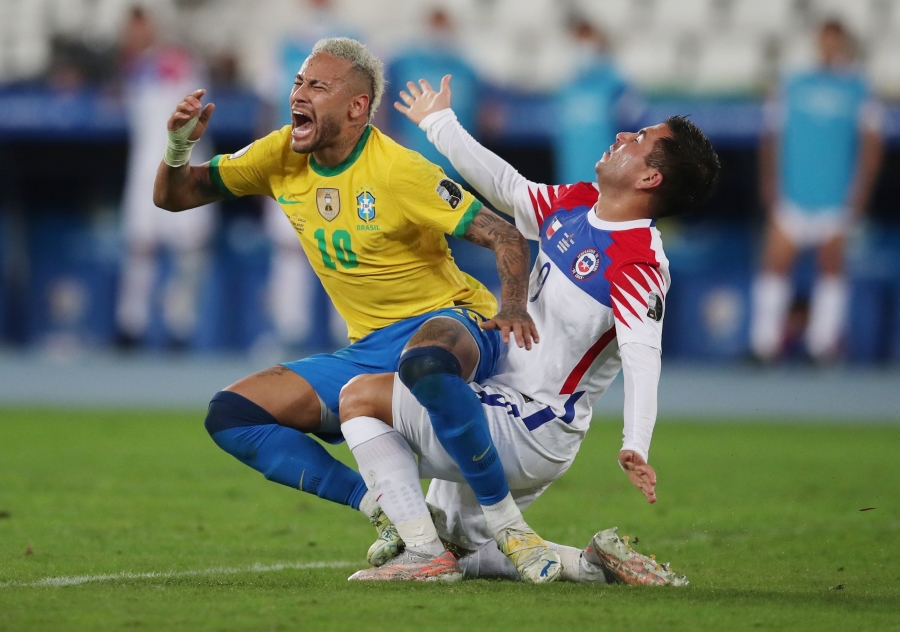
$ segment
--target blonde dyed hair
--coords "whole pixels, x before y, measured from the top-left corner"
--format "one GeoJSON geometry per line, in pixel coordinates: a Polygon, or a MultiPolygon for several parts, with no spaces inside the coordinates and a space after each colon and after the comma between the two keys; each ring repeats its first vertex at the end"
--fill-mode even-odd
{"type": "Polygon", "coordinates": [[[380,103],[385,87],[384,64],[368,50],[365,45],[355,40],[345,37],[323,38],[315,44],[310,55],[311,58],[321,53],[326,53],[336,58],[351,62],[353,70],[365,77],[369,85],[370,104],[368,110],[368,117],[371,119],[380,103]]]}

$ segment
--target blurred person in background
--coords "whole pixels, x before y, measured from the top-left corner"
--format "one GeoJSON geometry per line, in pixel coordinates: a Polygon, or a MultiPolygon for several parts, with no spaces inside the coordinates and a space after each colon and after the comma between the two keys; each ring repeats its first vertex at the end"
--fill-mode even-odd
{"type": "Polygon", "coordinates": [[[777,97],[767,106],[766,127],[760,148],[761,196],[769,221],[761,269],[752,288],[751,348],[756,360],[771,363],[781,355],[786,320],[792,301],[792,268],[800,250],[812,248],[817,251],[818,277],[813,285],[805,343],[812,360],[822,363],[837,359],[844,325],[848,291],[844,273],[844,246],[849,229],[865,212],[882,159],[881,108],[874,100],[860,70],[853,63],[852,39],[842,23],[832,19],[822,24],[818,33],[818,67],[785,77],[777,97]]]}
{"type": "MultiPolygon", "coordinates": [[[[122,70],[129,125],[129,157],[122,205],[124,238],[127,250],[121,274],[116,319],[119,346],[128,349],[144,343],[150,322],[151,300],[157,276],[159,250],[164,247],[172,253],[173,266],[163,293],[163,319],[170,346],[181,349],[188,343],[195,329],[198,291],[205,272],[209,242],[215,228],[216,209],[211,205],[190,214],[173,214],[162,211],[153,204],[153,189],[160,151],[167,142],[165,125],[171,113],[171,104],[204,83],[204,70],[201,62],[185,49],[160,41],[157,24],[145,8],[134,7],[129,14],[122,36],[122,70]]],[[[212,156],[209,144],[204,142],[194,149],[204,158],[212,156]]]]}
{"type": "MultiPolygon", "coordinates": [[[[421,41],[399,52],[390,63],[388,74],[391,85],[402,86],[408,81],[422,78],[437,86],[442,77],[449,74],[453,77],[454,110],[461,124],[467,129],[477,129],[479,98],[479,80],[475,71],[462,55],[457,27],[446,8],[436,5],[427,13],[421,41]]],[[[430,161],[441,166],[451,178],[458,179],[459,174],[446,157],[439,153],[418,128],[399,112],[391,110],[389,123],[394,136],[400,144],[421,154],[430,161]]]]}
{"type": "Polygon", "coordinates": [[[591,180],[594,176],[592,168],[597,148],[614,144],[617,130],[638,128],[645,106],[637,93],[618,72],[613,62],[609,40],[597,26],[582,18],[574,18],[569,25],[569,31],[573,40],[576,72],[574,78],[561,89],[557,98],[558,110],[561,115],[554,126],[553,146],[556,169],[556,181],[570,183],[591,180]]]}
{"type": "MultiPolygon", "coordinates": [[[[310,343],[320,347],[342,346],[347,340],[347,326],[330,301],[326,300],[329,322],[328,332],[318,331],[316,342],[309,339],[315,314],[315,301],[311,300],[319,283],[308,261],[295,231],[280,206],[274,199],[266,197],[263,201],[263,221],[266,233],[273,247],[267,294],[270,311],[279,346],[294,348],[310,343]]],[[[331,0],[295,0],[296,10],[280,25],[281,34],[271,39],[270,61],[259,75],[254,89],[264,104],[263,130],[267,132],[273,128],[291,124],[290,95],[294,87],[293,78],[311,52],[314,44],[322,38],[340,36],[356,38],[355,29],[340,19],[331,0]]]]}

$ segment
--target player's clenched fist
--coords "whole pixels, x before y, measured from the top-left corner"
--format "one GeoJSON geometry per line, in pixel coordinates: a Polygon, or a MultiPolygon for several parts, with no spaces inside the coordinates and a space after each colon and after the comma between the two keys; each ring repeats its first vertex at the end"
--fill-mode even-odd
{"type": "Polygon", "coordinates": [[[168,165],[177,168],[189,163],[192,146],[201,138],[205,131],[215,107],[212,102],[203,107],[201,100],[205,93],[205,89],[199,89],[188,95],[178,104],[167,125],[168,133],[168,141],[163,161],[168,165]]]}

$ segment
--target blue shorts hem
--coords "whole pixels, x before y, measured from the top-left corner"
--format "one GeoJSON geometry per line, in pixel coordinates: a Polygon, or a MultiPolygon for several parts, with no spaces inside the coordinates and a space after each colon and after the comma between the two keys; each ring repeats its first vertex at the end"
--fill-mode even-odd
{"type": "MultiPolygon", "coordinates": [[[[499,356],[501,342],[498,331],[483,331],[478,325],[487,319],[476,311],[465,308],[446,308],[400,321],[374,332],[354,343],[331,354],[317,354],[300,360],[282,363],[311,384],[318,395],[334,413],[338,414],[340,390],[353,378],[359,375],[396,372],[401,353],[411,336],[427,321],[436,317],[450,317],[465,325],[475,340],[480,352],[480,359],[474,380],[482,381],[494,374],[499,356]]],[[[334,434],[320,437],[330,443],[336,443],[334,434]]]]}

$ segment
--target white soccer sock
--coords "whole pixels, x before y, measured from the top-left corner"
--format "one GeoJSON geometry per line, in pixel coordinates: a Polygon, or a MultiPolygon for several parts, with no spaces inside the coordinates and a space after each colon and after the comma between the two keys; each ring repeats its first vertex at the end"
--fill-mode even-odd
{"type": "Polygon", "coordinates": [[[362,513],[371,519],[374,517],[380,508],[380,506],[376,498],[376,494],[369,490],[364,495],[360,502],[358,509],[362,513]]]}
{"type": "Polygon", "coordinates": [[[789,277],[766,272],[761,274],[755,279],[752,290],[752,312],[750,337],[751,347],[755,355],[763,359],[773,359],[780,353],[784,331],[785,323],[790,305],[792,290],[789,277]]]}
{"type": "Polygon", "coordinates": [[[819,277],[814,284],[811,299],[810,320],[806,334],[806,342],[809,353],[815,358],[821,360],[829,359],[837,351],[845,320],[848,290],[846,282],[843,276],[833,275],[819,277]]]}
{"type": "Polygon", "coordinates": [[[505,529],[509,527],[526,528],[528,526],[523,517],[521,511],[509,492],[506,497],[498,503],[488,506],[482,505],[481,508],[488,526],[496,538],[505,529]]]}
{"type": "Polygon", "coordinates": [[[579,583],[608,583],[605,575],[600,568],[586,562],[583,558],[583,550],[573,547],[549,542],[550,546],[559,554],[561,562],[561,569],[560,580],[579,583]]]}
{"type": "Polygon", "coordinates": [[[398,432],[378,419],[363,416],[354,418],[342,424],[342,431],[349,447],[357,461],[360,472],[368,487],[376,496],[375,500],[395,526],[407,547],[437,555],[444,551],[429,513],[419,480],[418,469],[414,454],[405,440],[398,432]]]}
{"type": "Polygon", "coordinates": [[[117,325],[121,331],[130,336],[140,339],[146,332],[149,320],[150,302],[150,297],[155,277],[156,259],[154,254],[137,253],[131,252],[126,258],[119,288],[119,295],[116,312],[117,325]]]}
{"type": "Polygon", "coordinates": [[[477,550],[460,558],[458,563],[465,578],[470,579],[500,579],[516,581],[521,581],[521,577],[513,564],[497,547],[494,543],[490,542],[477,550]]]}

